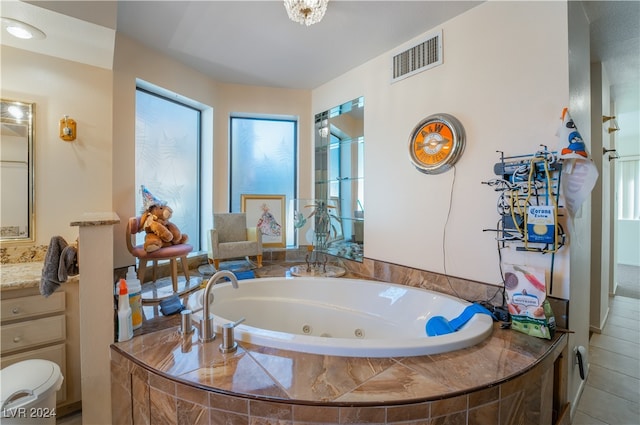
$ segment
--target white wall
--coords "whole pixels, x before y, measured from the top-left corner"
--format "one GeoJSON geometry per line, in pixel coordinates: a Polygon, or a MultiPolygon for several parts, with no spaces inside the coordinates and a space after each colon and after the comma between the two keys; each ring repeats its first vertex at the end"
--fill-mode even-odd
{"type": "Polygon", "coordinates": [[[611,206],[610,197],[611,165],[606,156],[601,155],[603,145],[608,146],[608,132],[602,124],[602,115],[610,115],[610,85],[604,68],[600,62],[591,64],[591,146],[592,158],[598,169],[600,177],[597,181],[591,194],[594,207],[592,213],[591,240],[591,254],[594,259],[602,258],[602,261],[591,261],[590,316],[590,330],[598,332],[604,327],[608,313],[610,266],[610,231],[611,217],[610,210],[611,206]],[[595,205],[601,205],[600,209],[595,205]]]}
{"type": "Polygon", "coordinates": [[[629,265],[640,266],[640,220],[623,220],[619,219],[617,222],[617,246],[616,250],[618,263],[629,265]]]}
{"type": "MultiPolygon", "coordinates": [[[[640,220],[616,219],[615,241],[616,243],[615,250],[618,263],[630,265],[640,266],[640,230],[640,220]]],[[[640,128],[633,124],[637,122],[637,111],[633,113],[619,114],[615,114],[621,131],[612,133],[612,147],[616,148],[621,158],[613,164],[616,168],[627,158],[640,158],[640,128]]],[[[615,196],[620,196],[619,192],[615,196]]]]}
{"type": "MultiPolygon", "coordinates": [[[[313,91],[313,114],[361,95],[365,96],[365,200],[367,207],[365,226],[365,256],[371,258],[494,284],[501,284],[495,238],[497,233],[482,230],[495,227],[498,217],[496,210],[497,193],[481,182],[493,178],[493,164],[499,161],[498,149],[508,155],[519,155],[535,152],[542,143],[554,150],[558,142],[555,136],[561,111],[568,103],[567,26],[567,10],[564,2],[487,2],[442,25],[444,42],[443,65],[391,85],[389,71],[390,51],[313,91]],[[426,116],[440,112],[451,113],[461,121],[466,130],[467,144],[464,154],[453,171],[438,175],[426,175],[416,171],[409,161],[408,138],[413,127],[426,116]],[[443,238],[446,227],[446,264],[443,252],[443,238]],[[453,189],[451,212],[448,217],[450,194],[453,189]]],[[[568,249],[563,249],[556,255],[554,295],[568,298],[568,249]]],[[[523,264],[537,264],[549,269],[550,257],[538,254],[505,252],[506,260],[523,264]]]]}
{"type": "MultiPolygon", "coordinates": [[[[584,383],[580,378],[573,351],[578,346],[589,347],[589,329],[590,281],[591,243],[592,201],[590,196],[582,206],[570,228],[571,234],[571,258],[570,262],[571,278],[570,286],[571,300],[569,311],[569,325],[573,333],[569,334],[568,387],[569,400],[574,410],[578,396],[584,383]]],[[[569,107],[572,117],[584,140],[588,151],[593,152],[591,148],[590,63],[589,23],[580,2],[568,1],[569,65],[570,85],[569,90],[570,98],[569,107]]],[[[588,365],[588,355],[584,362],[588,365]]]]}
{"type": "Polygon", "coordinates": [[[112,136],[111,129],[112,82],[110,70],[86,65],[9,47],[2,45],[0,49],[2,60],[2,97],[35,103],[35,189],[36,245],[48,245],[52,236],[60,235],[70,243],[78,237],[77,227],[70,227],[70,222],[75,221],[83,212],[111,211],[112,136]],[[59,120],[66,114],[77,121],[77,139],[73,142],[62,141],[59,137],[59,120]]]}

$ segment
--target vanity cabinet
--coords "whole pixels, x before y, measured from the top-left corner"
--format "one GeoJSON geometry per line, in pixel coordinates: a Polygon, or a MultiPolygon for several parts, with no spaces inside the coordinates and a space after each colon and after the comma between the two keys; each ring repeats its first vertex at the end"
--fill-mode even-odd
{"type": "Polygon", "coordinates": [[[74,283],[66,283],[58,290],[45,299],[36,287],[2,291],[0,303],[1,332],[0,363],[1,368],[29,359],[42,359],[54,362],[58,365],[64,378],[61,388],[56,395],[57,417],[80,409],[81,404],[79,366],[76,371],[75,365],[79,365],[78,281],[74,283]]]}
{"type": "MultiPolygon", "coordinates": [[[[1,340],[1,367],[4,368],[10,365],[24,360],[37,358],[53,361],[60,367],[62,373],[66,378],[66,365],[65,346],[64,342],[66,337],[65,298],[65,292],[56,292],[46,299],[40,295],[32,295],[7,299],[3,296],[1,303],[1,327],[2,331],[1,340]]],[[[57,404],[66,401],[66,385],[64,380],[62,386],[57,395],[57,404]]]]}
{"type": "Polygon", "coordinates": [[[316,135],[315,146],[315,188],[316,210],[323,201],[329,208],[328,214],[331,218],[332,226],[329,242],[322,250],[334,255],[355,260],[362,261],[364,239],[364,97],[359,97],[315,116],[316,135]]]}

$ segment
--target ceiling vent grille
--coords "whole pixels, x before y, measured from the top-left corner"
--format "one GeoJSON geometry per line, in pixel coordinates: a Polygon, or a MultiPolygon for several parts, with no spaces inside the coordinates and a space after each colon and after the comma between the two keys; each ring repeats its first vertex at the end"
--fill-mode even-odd
{"type": "Polygon", "coordinates": [[[432,33],[428,35],[417,44],[407,49],[404,46],[399,53],[395,54],[392,58],[392,83],[403,79],[442,64],[442,32],[441,30],[436,33],[432,33]]]}

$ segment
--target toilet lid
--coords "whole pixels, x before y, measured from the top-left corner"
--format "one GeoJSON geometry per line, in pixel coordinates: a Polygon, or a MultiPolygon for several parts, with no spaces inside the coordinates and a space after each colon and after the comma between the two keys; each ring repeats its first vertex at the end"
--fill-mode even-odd
{"type": "Polygon", "coordinates": [[[0,371],[0,380],[1,404],[3,409],[12,409],[46,396],[52,391],[56,391],[60,389],[63,379],[59,366],[55,363],[47,360],[39,359],[31,359],[16,363],[6,367],[0,371]]]}

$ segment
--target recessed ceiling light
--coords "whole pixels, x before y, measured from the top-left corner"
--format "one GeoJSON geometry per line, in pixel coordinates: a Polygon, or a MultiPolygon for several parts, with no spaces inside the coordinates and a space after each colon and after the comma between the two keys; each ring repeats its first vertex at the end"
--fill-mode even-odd
{"type": "Polygon", "coordinates": [[[2,28],[14,37],[22,39],[42,39],[46,38],[46,34],[39,29],[33,26],[23,22],[15,19],[2,17],[2,28]]]}

